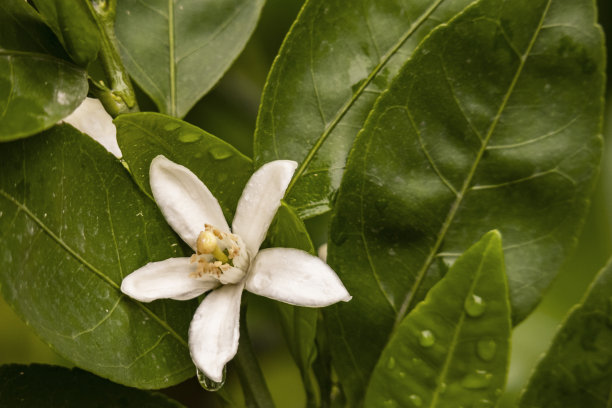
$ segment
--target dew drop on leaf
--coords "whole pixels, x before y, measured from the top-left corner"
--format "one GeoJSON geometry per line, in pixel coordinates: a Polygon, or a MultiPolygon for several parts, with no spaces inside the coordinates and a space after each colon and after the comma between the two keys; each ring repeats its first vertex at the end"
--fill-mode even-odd
{"type": "Polygon", "coordinates": [[[221,382],[216,382],[207,377],[205,374],[198,369],[196,369],[197,377],[200,384],[205,390],[210,391],[216,391],[220,390],[223,386],[225,382],[226,376],[226,369],[224,366],[222,380],[221,382]]]}
{"type": "Polygon", "coordinates": [[[493,376],[492,374],[484,370],[476,370],[475,372],[467,375],[462,379],[461,384],[464,388],[469,389],[480,389],[487,388],[489,385],[493,376]]]}
{"type": "Polygon", "coordinates": [[[228,158],[232,156],[234,154],[230,150],[224,147],[220,146],[215,146],[210,149],[209,152],[213,159],[218,160],[223,160],[228,158]]]}
{"type": "Polygon", "coordinates": [[[493,407],[494,404],[489,400],[487,399],[482,399],[480,400],[475,403],[474,408],[489,408],[493,407]]]}
{"type": "Polygon", "coordinates": [[[477,343],[477,354],[482,360],[486,361],[490,361],[494,358],[496,351],[496,347],[497,345],[494,340],[490,339],[486,339],[484,340],[479,340],[477,343]]]}
{"type": "Polygon", "coordinates": [[[192,143],[198,141],[201,137],[202,135],[198,133],[192,132],[182,133],[178,138],[178,140],[183,143],[192,143]]]}
{"type": "Polygon", "coordinates": [[[465,310],[468,315],[472,317],[479,317],[484,313],[486,308],[486,304],[484,300],[479,296],[475,294],[471,294],[466,300],[464,304],[465,310]]]}
{"type": "Polygon", "coordinates": [[[178,129],[181,125],[178,123],[168,123],[163,126],[164,130],[168,131],[172,131],[178,129]]]}
{"type": "Polygon", "coordinates": [[[419,344],[423,347],[430,347],[434,345],[435,341],[435,337],[433,333],[429,330],[424,330],[420,332],[419,333],[419,344]]]}
{"type": "Polygon", "coordinates": [[[422,405],[422,401],[423,402],[421,397],[415,394],[413,394],[408,397],[408,398],[412,405],[416,407],[420,407],[422,405]]]}

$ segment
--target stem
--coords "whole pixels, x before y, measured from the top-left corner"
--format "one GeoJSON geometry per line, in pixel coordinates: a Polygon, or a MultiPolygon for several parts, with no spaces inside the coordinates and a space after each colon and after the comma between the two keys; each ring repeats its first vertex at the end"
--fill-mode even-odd
{"type": "Polygon", "coordinates": [[[97,25],[100,34],[101,42],[101,47],[99,56],[103,69],[110,84],[110,88],[103,86],[98,86],[90,88],[93,94],[100,99],[107,111],[114,117],[122,113],[138,111],[138,107],[132,85],[128,74],[124,67],[118,52],[117,41],[115,36],[114,25],[116,10],[116,0],[87,0],[86,2],[97,25]]]}
{"type": "Polygon", "coordinates": [[[240,328],[240,340],[237,354],[233,361],[238,373],[242,386],[245,400],[247,408],[274,408],[274,404],[253,350],[250,340],[246,323],[246,306],[241,307],[240,328]]]}

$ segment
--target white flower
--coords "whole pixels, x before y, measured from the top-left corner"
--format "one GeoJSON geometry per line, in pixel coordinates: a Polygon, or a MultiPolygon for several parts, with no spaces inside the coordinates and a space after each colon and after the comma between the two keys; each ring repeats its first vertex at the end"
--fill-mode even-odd
{"type": "Polygon", "coordinates": [[[151,163],[150,172],[151,189],[158,205],[169,224],[196,253],[190,257],[168,259],[164,261],[150,263],[132,273],[123,280],[121,290],[132,298],[145,302],[163,298],[182,300],[191,299],[211,290],[196,311],[189,329],[189,347],[194,364],[210,379],[221,382],[224,365],[233,358],[238,349],[240,300],[243,288],[256,294],[299,306],[322,307],[341,301],[349,301],[351,297],[333,270],[320,259],[301,250],[284,248],[259,249],[297,165],[294,161],[280,160],[267,163],[254,173],[247,184],[238,203],[231,232],[218,202],[204,184],[190,170],[158,155],[151,163]]]}
{"type": "Polygon", "coordinates": [[[64,122],[68,123],[83,133],[87,134],[103,146],[108,151],[118,158],[122,158],[122,153],[118,145],[116,135],[116,128],[111,117],[104,108],[101,102],[97,99],[87,97],[69,116],[63,119],[64,122]]]}

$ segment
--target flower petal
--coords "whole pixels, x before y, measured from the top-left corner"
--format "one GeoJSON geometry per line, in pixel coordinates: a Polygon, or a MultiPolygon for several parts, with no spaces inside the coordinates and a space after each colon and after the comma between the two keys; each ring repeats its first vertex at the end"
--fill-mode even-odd
{"type": "Polygon", "coordinates": [[[111,117],[106,111],[101,103],[98,99],[90,98],[86,98],[74,112],[62,121],[68,123],[83,133],[87,134],[103,146],[112,154],[118,158],[122,158],[122,153],[118,145],[116,137],[116,128],[111,117]]]}
{"type": "Polygon", "coordinates": [[[296,162],[288,160],[277,160],[264,165],[253,174],[245,187],[238,204],[232,226],[232,231],[243,239],[251,256],[255,255],[266,235],[268,229],[284,195],[286,189],[297,166],[296,162]]]}
{"type": "Polygon", "coordinates": [[[179,300],[185,300],[194,298],[218,286],[219,284],[218,280],[211,276],[209,279],[203,280],[202,278],[196,279],[189,276],[196,270],[196,264],[190,264],[190,258],[170,258],[163,261],[149,263],[135,271],[123,279],[121,286],[121,291],[131,297],[142,302],[149,302],[157,299],[168,298],[179,300]]]}
{"type": "Polygon", "coordinates": [[[244,286],[244,282],[234,285],[225,285],[208,294],[197,309],[190,326],[189,333],[189,346],[192,359],[197,368],[201,370],[207,377],[217,382],[222,382],[223,368],[235,355],[238,349],[239,331],[239,320],[241,296],[244,286]]]}
{"type": "Polygon", "coordinates": [[[253,293],[294,305],[313,307],[322,307],[341,301],[349,301],[351,297],[334,271],[320,259],[301,250],[286,248],[271,248],[260,251],[253,262],[247,276],[246,289],[253,293]]]}
{"type": "Polygon", "coordinates": [[[187,168],[171,161],[160,154],[152,160],[150,168],[150,184],[155,199],[167,222],[182,239],[195,250],[197,238],[200,232],[204,230],[204,224],[209,224],[225,232],[229,232],[229,228],[218,202],[201,180],[187,168]]]}

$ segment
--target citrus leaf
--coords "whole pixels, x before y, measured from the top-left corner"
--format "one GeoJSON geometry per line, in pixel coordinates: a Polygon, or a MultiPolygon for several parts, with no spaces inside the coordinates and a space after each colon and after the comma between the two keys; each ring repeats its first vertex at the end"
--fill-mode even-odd
{"type": "Polygon", "coordinates": [[[28,365],[15,365],[0,366],[0,405],[7,407],[36,407],[61,408],[93,406],[100,407],[121,407],[138,406],[152,408],[178,408],[183,406],[179,403],[168,398],[162,394],[143,391],[119,385],[95,376],[85,371],[75,368],[71,369],[63,367],[36,364],[28,365]]]}
{"type": "Polygon", "coordinates": [[[508,293],[500,235],[497,231],[492,231],[464,253],[453,265],[443,279],[430,290],[425,300],[417,305],[400,324],[383,352],[373,373],[366,397],[366,406],[395,407],[424,406],[428,407],[471,406],[494,407],[502,393],[507,373],[511,328],[508,293]]]}
{"type": "Polygon", "coordinates": [[[77,366],[119,383],[142,388],[162,388],[178,383],[196,374],[188,352],[186,338],[190,321],[198,302],[158,301],[149,304],[137,303],[120,292],[122,278],[148,262],[186,255],[179,239],[170,228],[154,203],[139,190],[121,164],[99,144],[68,125],[60,125],[30,139],[4,144],[0,153],[3,169],[0,175],[0,278],[2,295],[22,319],[47,343],[77,366]]]}
{"type": "Polygon", "coordinates": [[[152,98],[161,112],[182,118],[200,98],[209,91],[225,72],[242,50],[254,29],[265,1],[261,0],[158,0],[144,2],[139,0],[122,0],[117,3],[116,33],[124,63],[129,73],[143,90],[152,98]]]}
{"type": "Polygon", "coordinates": [[[483,0],[473,5],[446,26],[438,27],[419,47],[390,88],[379,100],[354,145],[339,192],[331,232],[328,260],[353,296],[353,301],[329,308],[330,340],[341,379],[358,393],[365,385],[394,325],[406,315],[445,272],[445,267],[489,229],[499,229],[504,237],[504,248],[514,323],[519,322],[533,309],[576,240],[585,215],[601,153],[601,131],[604,59],[601,32],[595,21],[594,3],[590,0],[568,3],[558,0],[516,1],[483,0]]]}
{"type": "Polygon", "coordinates": [[[520,400],[519,407],[524,408],[546,407],[551,408],[579,408],[583,407],[600,408],[609,408],[612,404],[612,264],[608,264],[597,276],[582,302],[571,311],[556,335],[551,346],[536,368],[520,400]]]}
{"type": "Polygon", "coordinates": [[[436,26],[447,21],[474,0],[399,0],[380,2],[366,0],[352,1],[349,6],[342,0],[308,0],[285,41],[268,77],[258,116],[254,147],[256,167],[275,159],[291,159],[298,162],[299,166],[285,196],[288,203],[293,206],[301,217],[310,217],[327,211],[340,182],[349,150],[357,133],[362,126],[378,95],[385,90],[419,42],[436,26]]]}

